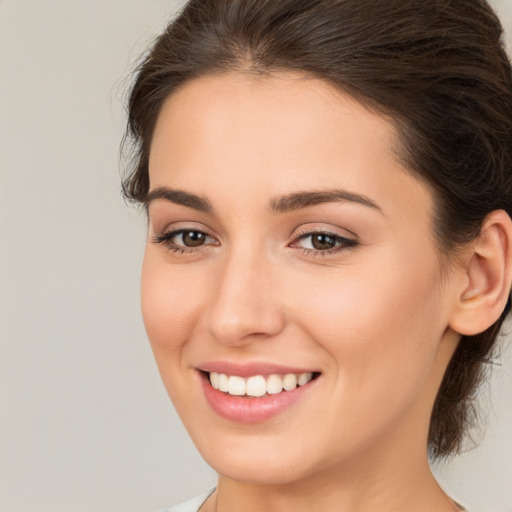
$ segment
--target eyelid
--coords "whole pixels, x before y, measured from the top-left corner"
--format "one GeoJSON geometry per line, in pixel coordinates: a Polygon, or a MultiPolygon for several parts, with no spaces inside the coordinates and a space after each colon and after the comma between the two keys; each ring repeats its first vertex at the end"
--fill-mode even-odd
{"type": "Polygon", "coordinates": [[[303,254],[308,255],[320,255],[324,256],[333,255],[339,252],[357,247],[360,243],[358,237],[350,231],[350,236],[346,236],[338,233],[335,229],[330,229],[323,227],[316,227],[309,225],[307,226],[302,226],[294,235],[293,241],[290,243],[289,247],[296,248],[302,248],[297,246],[300,241],[312,236],[321,234],[333,238],[337,242],[335,246],[329,249],[319,249],[304,247],[302,247],[303,254]]]}
{"type": "Polygon", "coordinates": [[[170,221],[166,218],[166,222],[163,218],[161,219],[155,219],[155,221],[150,223],[151,230],[154,234],[154,236],[162,236],[170,233],[174,233],[186,231],[196,231],[201,232],[215,239],[219,239],[218,234],[207,225],[200,221],[189,219],[170,221]]]}
{"type": "Polygon", "coordinates": [[[165,245],[168,250],[181,253],[200,253],[210,246],[215,246],[219,245],[218,240],[205,229],[200,229],[194,226],[186,225],[182,227],[168,228],[159,233],[155,233],[152,238],[153,243],[165,245]],[[205,239],[215,240],[215,243],[206,243],[196,246],[189,246],[178,244],[172,241],[173,238],[181,234],[187,233],[188,232],[196,232],[205,235],[205,239]]]}
{"type": "MultiPolygon", "coordinates": [[[[336,233],[324,231],[314,231],[307,233],[303,234],[295,238],[295,240],[291,243],[294,244],[298,241],[303,240],[309,237],[316,235],[324,235],[334,239],[334,240],[344,242],[347,244],[354,245],[358,244],[357,240],[336,234],[336,233]]],[[[322,252],[328,252],[327,251],[320,251],[322,252]]]]}
{"type": "MultiPolygon", "coordinates": [[[[153,236],[153,240],[159,242],[173,238],[180,234],[184,234],[188,232],[194,232],[203,234],[207,238],[211,239],[216,240],[215,238],[206,231],[194,228],[189,228],[185,227],[185,228],[174,229],[170,230],[166,230],[160,234],[156,234],[153,236]]],[[[214,244],[217,245],[219,244],[214,244]]]]}
{"type": "MultiPolygon", "coordinates": [[[[333,228],[318,227],[308,224],[300,227],[293,235],[293,239],[287,246],[291,248],[301,248],[304,254],[315,254],[327,255],[336,253],[340,251],[349,249],[359,245],[358,237],[351,232],[349,236],[342,235],[333,228]],[[300,247],[300,241],[316,235],[324,235],[333,239],[334,246],[330,248],[320,249],[308,247],[300,247]]],[[[221,245],[218,237],[211,234],[208,229],[198,227],[184,222],[182,226],[171,225],[159,233],[157,232],[152,236],[153,243],[164,245],[169,251],[184,253],[199,253],[208,249],[209,247],[221,245]],[[197,245],[188,245],[176,243],[173,239],[177,236],[182,235],[188,232],[194,232],[204,234],[204,243],[197,245]]]]}
{"type": "Polygon", "coordinates": [[[299,227],[292,235],[294,239],[300,237],[304,235],[308,235],[318,233],[329,235],[346,239],[352,239],[357,242],[360,238],[353,232],[345,228],[329,227],[325,227],[325,225],[320,225],[316,223],[309,223],[299,227]]]}

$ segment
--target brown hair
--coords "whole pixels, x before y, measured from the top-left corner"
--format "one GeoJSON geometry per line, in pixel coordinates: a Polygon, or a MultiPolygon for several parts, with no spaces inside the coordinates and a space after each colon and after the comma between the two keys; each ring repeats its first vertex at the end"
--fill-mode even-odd
{"type": "MultiPolygon", "coordinates": [[[[434,228],[442,253],[451,255],[457,247],[478,235],[483,220],[490,211],[501,209],[512,214],[512,70],[502,43],[502,28],[496,15],[484,0],[190,0],[159,37],[139,66],[129,99],[127,139],[134,142],[133,168],[124,181],[123,192],[128,199],[144,204],[149,186],[148,163],[150,142],[157,117],[165,99],[182,85],[196,77],[230,71],[263,74],[281,70],[299,70],[310,76],[327,80],[381,114],[391,117],[400,135],[403,159],[414,174],[432,187],[436,201],[434,228]]],[[[510,302],[497,322],[481,334],[463,337],[447,369],[433,408],[428,441],[431,457],[445,456],[460,450],[464,432],[475,419],[473,402],[475,391],[483,377],[502,323],[510,308],[510,302]]]]}

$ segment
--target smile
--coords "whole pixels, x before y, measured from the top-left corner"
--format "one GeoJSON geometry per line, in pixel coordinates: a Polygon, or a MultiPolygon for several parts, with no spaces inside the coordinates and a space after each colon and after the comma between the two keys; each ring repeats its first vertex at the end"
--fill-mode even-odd
{"type": "Polygon", "coordinates": [[[243,366],[233,365],[222,363],[211,363],[198,369],[202,388],[206,401],[214,412],[223,419],[238,423],[249,424],[263,422],[283,413],[295,404],[302,401],[306,395],[310,394],[321,374],[316,371],[307,371],[272,365],[251,364],[243,366]]]}
{"type": "Polygon", "coordinates": [[[266,395],[273,395],[294,390],[299,386],[304,386],[313,379],[314,374],[311,372],[297,374],[289,373],[284,375],[276,374],[272,374],[267,377],[260,375],[254,375],[247,378],[235,375],[228,375],[223,373],[209,372],[209,381],[211,386],[215,389],[233,396],[246,397],[262,397],[266,395]]]}

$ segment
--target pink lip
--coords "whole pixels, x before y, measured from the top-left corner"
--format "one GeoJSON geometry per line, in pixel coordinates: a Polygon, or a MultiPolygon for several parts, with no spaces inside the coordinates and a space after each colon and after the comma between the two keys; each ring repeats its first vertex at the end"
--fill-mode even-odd
{"type": "MultiPolygon", "coordinates": [[[[310,381],[306,385],[298,387],[294,390],[253,398],[233,396],[215,389],[210,385],[207,374],[201,373],[200,380],[206,400],[215,413],[226,420],[246,424],[250,424],[262,422],[282,413],[305,396],[318,379],[310,381]]],[[[277,367],[273,365],[271,370],[263,371],[262,367],[258,365],[258,372],[248,371],[247,375],[262,375],[276,373],[304,373],[304,371],[292,371],[288,367],[284,372],[282,367],[277,367]]],[[[233,375],[244,376],[237,371],[229,373],[224,366],[221,372],[233,375]]]]}

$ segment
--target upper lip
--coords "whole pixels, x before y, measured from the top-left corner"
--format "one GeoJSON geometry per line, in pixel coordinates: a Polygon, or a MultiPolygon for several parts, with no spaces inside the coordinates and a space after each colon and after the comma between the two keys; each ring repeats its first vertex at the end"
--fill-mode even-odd
{"type": "Polygon", "coordinates": [[[201,371],[210,373],[213,372],[229,375],[234,375],[242,377],[248,377],[256,375],[289,374],[314,373],[316,370],[305,368],[295,367],[279,364],[263,362],[254,362],[238,363],[226,361],[210,361],[199,364],[196,368],[201,371]]]}

